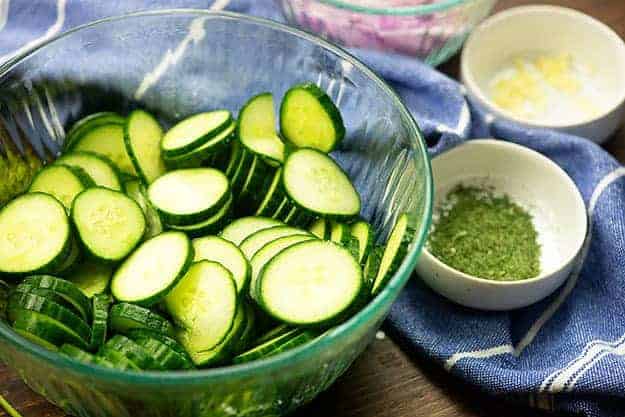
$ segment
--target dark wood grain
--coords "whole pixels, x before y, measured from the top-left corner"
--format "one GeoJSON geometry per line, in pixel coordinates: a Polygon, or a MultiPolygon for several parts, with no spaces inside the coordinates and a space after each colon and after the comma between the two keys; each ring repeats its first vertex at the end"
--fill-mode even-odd
{"type": "MultiPolygon", "coordinates": [[[[374,342],[345,375],[329,390],[312,403],[296,413],[296,417],[334,416],[339,417],[377,417],[381,416],[412,417],[542,417],[547,415],[534,410],[519,408],[490,397],[452,377],[440,368],[424,359],[408,357],[389,338],[374,342]]],[[[63,417],[63,413],[27,388],[15,374],[0,364],[0,392],[26,417],[63,417]]],[[[596,17],[609,25],[625,38],[625,0],[556,0],[543,2],[575,8],[596,17]]],[[[606,148],[621,161],[625,163],[625,129],[621,129],[607,144],[606,148]]],[[[501,0],[497,7],[498,10],[518,5],[537,3],[535,0],[501,0]]],[[[457,74],[457,57],[440,69],[453,76],[457,74]]],[[[0,417],[7,417],[1,410],[0,417]]]]}

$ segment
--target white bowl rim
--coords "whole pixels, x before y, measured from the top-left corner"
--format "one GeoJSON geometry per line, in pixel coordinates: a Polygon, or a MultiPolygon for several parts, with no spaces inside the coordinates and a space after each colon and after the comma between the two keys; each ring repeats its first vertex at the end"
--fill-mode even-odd
{"type": "Polygon", "coordinates": [[[483,21],[468,37],[462,50],[460,60],[460,72],[461,78],[468,91],[473,94],[492,111],[504,117],[525,125],[541,128],[577,128],[593,123],[605,118],[625,103],[625,86],[622,90],[614,105],[606,109],[597,115],[591,116],[573,123],[557,122],[549,122],[541,123],[521,117],[496,105],[478,85],[469,66],[467,55],[475,40],[476,33],[488,26],[516,15],[544,12],[563,15],[577,19],[587,25],[593,25],[618,45],[616,52],[619,52],[625,63],[625,41],[612,29],[607,25],[599,20],[580,11],[567,7],[548,5],[527,5],[510,8],[497,13],[483,21]]]}
{"type": "MultiPolygon", "coordinates": [[[[422,257],[427,257],[428,261],[438,266],[448,274],[451,274],[477,284],[487,284],[495,286],[508,287],[522,286],[546,279],[563,270],[575,260],[579,254],[586,240],[589,225],[587,213],[584,218],[584,232],[577,245],[577,249],[567,258],[551,270],[543,271],[536,277],[524,279],[505,281],[496,280],[474,276],[463,272],[452,267],[444,263],[431,253],[427,247],[427,243],[422,250],[422,257]]],[[[585,214],[587,212],[586,207],[578,188],[567,173],[553,161],[538,152],[524,146],[502,140],[487,138],[479,139],[470,140],[448,151],[452,152],[463,147],[482,144],[483,145],[509,148],[514,152],[523,153],[535,159],[540,160],[554,170],[551,172],[559,174],[565,182],[569,184],[571,194],[576,196],[576,198],[583,208],[585,214]]],[[[434,190],[436,194],[436,186],[434,190]]]]}

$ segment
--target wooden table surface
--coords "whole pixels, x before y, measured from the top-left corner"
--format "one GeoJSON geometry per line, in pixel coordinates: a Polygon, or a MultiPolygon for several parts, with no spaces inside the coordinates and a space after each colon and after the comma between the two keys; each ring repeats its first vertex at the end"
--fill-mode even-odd
{"type": "MultiPolygon", "coordinates": [[[[547,415],[534,410],[510,406],[498,400],[490,398],[449,375],[439,367],[422,358],[407,357],[389,338],[382,338],[375,341],[344,376],[329,390],[312,403],[296,413],[296,417],[322,416],[335,417],[377,417],[381,416],[410,417],[540,417],[547,415]]],[[[64,414],[28,389],[16,375],[0,364],[0,392],[26,417],[60,417],[64,414]]],[[[625,0],[560,0],[544,2],[578,9],[603,21],[625,38],[625,0]]],[[[605,145],[620,161],[625,162],[625,128],[605,145]]],[[[537,3],[531,0],[500,0],[497,10],[519,5],[537,3]]],[[[452,75],[457,75],[458,58],[442,66],[442,70],[452,75]]],[[[0,410],[0,417],[7,416],[0,410]]]]}

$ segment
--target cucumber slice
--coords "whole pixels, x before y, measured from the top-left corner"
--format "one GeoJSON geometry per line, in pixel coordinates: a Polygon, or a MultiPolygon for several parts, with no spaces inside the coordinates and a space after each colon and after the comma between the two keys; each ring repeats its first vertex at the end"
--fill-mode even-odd
{"type": "Polygon", "coordinates": [[[215,236],[208,236],[195,239],[192,242],[194,248],[195,256],[194,261],[197,262],[203,260],[217,262],[230,271],[237,287],[237,291],[240,295],[246,291],[249,284],[251,273],[251,268],[249,263],[239,248],[231,242],[221,237],[215,236]]]}
{"type": "Polygon", "coordinates": [[[165,135],[162,140],[161,145],[164,155],[171,157],[187,153],[204,145],[223,131],[233,124],[231,113],[227,110],[218,110],[197,114],[187,118],[174,125],[165,135]]]}
{"type": "Polygon", "coordinates": [[[331,224],[330,236],[330,240],[344,247],[349,250],[356,259],[360,262],[359,255],[359,242],[351,233],[350,227],[343,223],[333,221],[329,224],[331,224]]]}
{"type": "Polygon", "coordinates": [[[35,275],[26,278],[20,286],[50,290],[62,298],[87,322],[91,319],[92,310],[90,301],[82,292],[78,287],[71,282],[63,279],[47,275],[35,275]]]}
{"type": "Polygon", "coordinates": [[[110,318],[109,322],[112,330],[116,331],[122,334],[127,334],[136,329],[141,329],[148,330],[170,336],[174,335],[174,327],[169,321],[158,314],[146,308],[137,305],[126,303],[120,303],[112,306],[109,313],[110,318]]]}
{"type": "MultiPolygon", "coordinates": [[[[236,125],[233,121],[226,128],[201,146],[187,153],[172,157],[165,154],[164,158],[166,166],[171,169],[175,169],[199,167],[205,164],[212,165],[218,161],[214,161],[214,157],[221,157],[227,149],[227,146],[233,138],[236,125]]],[[[224,162],[220,161],[220,165],[224,163],[227,167],[228,161],[224,162]]]]}
{"type": "Polygon", "coordinates": [[[318,151],[310,149],[299,149],[289,155],[284,165],[282,181],[287,194],[295,204],[312,213],[319,216],[347,220],[359,214],[361,206],[360,196],[341,167],[328,156],[318,151]]]}
{"type": "Polygon", "coordinates": [[[15,320],[12,324],[13,329],[21,335],[32,341],[52,350],[57,350],[57,347],[65,343],[70,343],[84,349],[88,347],[84,339],[71,329],[64,324],[53,318],[35,311],[25,310],[21,310],[17,315],[15,320]]]}
{"type": "MultiPolygon", "coordinates": [[[[230,356],[232,348],[240,339],[245,328],[247,317],[245,313],[245,306],[240,302],[237,307],[232,326],[225,337],[219,344],[212,348],[207,350],[199,351],[192,348],[189,352],[194,363],[198,366],[206,366],[219,364],[224,362],[230,356]]],[[[203,342],[203,337],[198,337],[197,333],[186,331],[181,331],[178,336],[186,346],[195,346],[203,342]]]]}
{"type": "Polygon", "coordinates": [[[280,163],[284,161],[285,152],[285,148],[284,144],[276,133],[276,119],[274,107],[274,101],[271,93],[262,93],[250,99],[240,111],[238,125],[238,136],[241,143],[249,152],[280,163]]]}
{"type": "MultiPolygon", "coordinates": [[[[10,296],[15,296],[29,294],[34,294],[55,302],[60,305],[69,309],[76,314],[85,319],[82,315],[80,311],[76,310],[73,305],[67,302],[65,298],[62,297],[53,291],[48,289],[42,288],[36,288],[31,285],[27,284],[19,284],[11,291],[10,296]]],[[[7,294],[7,304],[9,297],[7,294]]]]}
{"type": "Polygon", "coordinates": [[[72,151],[86,151],[95,153],[106,157],[115,164],[121,172],[135,176],[137,175],[126,149],[124,141],[124,128],[123,124],[108,124],[95,127],[74,141],[68,149],[72,151]]]}
{"type": "Polygon", "coordinates": [[[283,250],[295,244],[305,241],[315,239],[315,237],[311,235],[293,235],[289,236],[286,236],[273,240],[265,245],[252,256],[250,263],[252,271],[252,275],[250,285],[250,295],[253,299],[257,299],[256,284],[258,281],[258,277],[263,267],[274,257],[283,250]]]}
{"type": "Polygon", "coordinates": [[[294,86],[286,92],[281,105],[280,114],[280,130],[286,140],[297,147],[304,147],[317,149],[323,152],[328,153],[332,151],[345,135],[345,129],[340,112],[326,93],[314,84],[306,83],[294,86]]]}
{"type": "Polygon", "coordinates": [[[146,230],[144,235],[144,239],[149,239],[163,232],[163,225],[159,215],[149,201],[146,195],[147,191],[141,181],[134,179],[136,180],[131,180],[125,183],[126,194],[137,202],[143,211],[146,221],[146,230]]]}
{"type": "Polygon", "coordinates": [[[108,289],[113,270],[113,266],[103,263],[88,260],[77,265],[67,277],[67,279],[77,286],[87,297],[93,297],[94,295],[104,293],[108,289]]]}
{"type": "Polygon", "coordinates": [[[124,142],[127,154],[128,154],[136,172],[145,183],[149,184],[166,172],[165,165],[161,156],[161,150],[159,145],[163,136],[163,131],[160,125],[152,115],[142,110],[134,110],[128,117],[124,129],[124,142]]]}
{"type": "Polygon", "coordinates": [[[114,369],[118,367],[117,366],[107,358],[100,356],[96,356],[95,359],[95,364],[106,368],[110,368],[114,369]]]}
{"type": "Polygon", "coordinates": [[[168,344],[160,339],[165,336],[156,337],[149,332],[141,331],[134,331],[130,333],[130,338],[136,342],[140,346],[151,356],[161,369],[168,370],[190,369],[194,368],[193,364],[183,347],[174,340],[170,338],[168,344]],[[172,343],[176,345],[176,348],[171,346],[172,343]]]}
{"type": "Polygon", "coordinates": [[[60,348],[58,352],[62,354],[76,360],[80,362],[94,364],[96,363],[96,357],[93,355],[74,345],[68,344],[63,344],[60,348]]]}
{"type": "Polygon", "coordinates": [[[64,148],[66,149],[70,148],[75,141],[89,131],[99,126],[112,124],[123,125],[125,120],[123,117],[115,113],[109,112],[99,112],[84,117],[75,122],[67,133],[64,148]]]}
{"type": "Polygon", "coordinates": [[[233,363],[237,364],[250,362],[264,357],[281,345],[303,333],[303,329],[293,329],[289,331],[265,342],[233,358],[233,363]]]}
{"type": "Polygon", "coordinates": [[[292,225],[294,223],[292,223],[298,214],[298,209],[296,206],[292,206],[292,207],[285,217],[283,221],[288,225],[292,225]]]}
{"type": "Polygon", "coordinates": [[[51,165],[41,170],[35,177],[29,188],[28,192],[41,192],[49,194],[57,199],[69,210],[75,197],[81,192],[95,184],[82,169],[63,165],[51,165]]]}
{"type": "Polygon", "coordinates": [[[319,333],[309,330],[305,330],[300,333],[286,341],[277,344],[277,346],[262,357],[268,357],[273,356],[300,346],[313,340],[319,336],[319,333]]]}
{"type": "Polygon", "coordinates": [[[103,357],[112,364],[115,368],[123,370],[130,370],[139,371],[141,370],[136,364],[129,360],[126,356],[110,347],[105,345],[100,350],[98,354],[103,357]]]}
{"type": "Polygon", "coordinates": [[[111,298],[107,295],[101,294],[97,294],[92,297],[93,309],[93,316],[91,334],[90,349],[95,351],[104,345],[107,337],[109,314],[109,307],[111,303],[111,298]]]}
{"type": "Polygon", "coordinates": [[[374,241],[374,233],[372,228],[369,223],[363,220],[354,223],[350,225],[350,229],[351,235],[357,239],[358,243],[358,260],[363,267],[373,247],[374,241]]]}
{"type": "Polygon", "coordinates": [[[294,329],[292,327],[286,324],[282,324],[273,328],[262,335],[257,339],[253,342],[253,347],[260,346],[266,342],[278,337],[289,332],[294,329]]]}
{"type": "Polygon", "coordinates": [[[76,197],[72,206],[71,215],[72,220],[82,244],[93,257],[103,262],[117,262],[126,257],[140,242],[145,232],[146,224],[143,212],[136,202],[121,192],[99,187],[87,189],[76,197]]]}
{"type": "Polygon", "coordinates": [[[129,337],[136,341],[140,339],[145,338],[155,339],[164,344],[173,350],[188,358],[187,352],[181,344],[173,338],[158,332],[153,331],[144,329],[137,329],[133,330],[129,333],[129,337]]]}
{"type": "Polygon", "coordinates": [[[281,186],[282,167],[275,172],[267,190],[255,213],[256,216],[263,216],[267,217],[272,215],[277,209],[284,199],[284,193],[281,186]]]}
{"type": "Polygon", "coordinates": [[[137,367],[144,370],[160,370],[162,369],[159,363],[155,361],[149,353],[141,346],[132,340],[122,335],[115,335],[104,345],[106,349],[110,349],[118,352],[125,356],[129,360],[137,367]]]}
{"type": "Polygon", "coordinates": [[[61,264],[50,272],[56,275],[63,276],[72,272],[77,266],[82,257],[81,258],[81,253],[80,246],[77,242],[76,238],[72,237],[71,239],[69,252],[66,257],[61,264]]]}
{"type": "Polygon", "coordinates": [[[264,310],[278,320],[295,325],[304,326],[323,326],[339,322],[359,300],[363,292],[363,282],[362,269],[349,251],[332,242],[315,240],[311,240],[294,245],[282,251],[265,265],[258,279],[256,290],[260,303],[264,310]]]}
{"type": "Polygon", "coordinates": [[[91,152],[73,152],[63,156],[55,161],[55,164],[65,165],[82,169],[93,180],[96,185],[119,191],[122,191],[122,185],[115,165],[104,157],[91,152]]]}
{"type": "Polygon", "coordinates": [[[395,273],[401,264],[407,254],[408,248],[414,237],[415,230],[410,224],[410,219],[408,213],[402,213],[399,217],[391,232],[385,248],[384,253],[380,262],[380,266],[372,286],[371,294],[375,296],[380,292],[395,273]]]}
{"type": "Polygon", "coordinates": [[[312,236],[309,232],[296,228],[288,226],[276,226],[269,228],[260,230],[246,238],[240,245],[241,250],[248,260],[251,260],[254,255],[264,246],[272,241],[285,236],[299,235],[312,236]]]}
{"type": "Polygon", "coordinates": [[[292,206],[288,198],[288,197],[285,196],[280,204],[272,215],[271,217],[275,219],[280,220],[292,207],[292,206]]]}
{"type": "Polygon", "coordinates": [[[238,197],[242,190],[245,181],[251,168],[251,165],[254,159],[254,155],[246,150],[243,150],[240,161],[238,166],[234,172],[231,180],[232,190],[233,195],[238,197]]]}
{"type": "Polygon", "coordinates": [[[281,222],[270,218],[257,216],[250,216],[237,219],[224,228],[220,235],[223,238],[237,245],[239,245],[249,236],[261,230],[277,226],[283,226],[285,225],[281,222]]]}
{"type": "Polygon", "coordinates": [[[230,155],[228,163],[224,172],[226,176],[231,180],[235,172],[239,165],[240,160],[243,154],[243,148],[238,140],[231,141],[230,151],[230,155]]]}
{"type": "Polygon", "coordinates": [[[57,321],[67,327],[74,334],[85,341],[85,343],[89,341],[91,337],[91,331],[83,319],[69,309],[47,298],[31,293],[16,293],[9,298],[8,317],[10,322],[14,322],[20,314],[26,311],[32,311],[49,317],[57,321]]]}
{"type": "Polygon", "coordinates": [[[363,273],[365,281],[366,286],[371,289],[377,275],[384,252],[384,246],[374,246],[368,256],[363,269],[363,273]]]}
{"type": "Polygon", "coordinates": [[[244,352],[253,339],[256,333],[256,318],[255,314],[254,309],[250,304],[244,303],[244,305],[246,318],[244,327],[239,338],[233,344],[230,350],[234,355],[244,352]]]}
{"type": "Polygon", "coordinates": [[[198,364],[194,358],[194,354],[212,349],[224,339],[232,327],[237,307],[237,294],[236,285],[230,272],[219,263],[207,261],[201,261],[193,264],[186,275],[174,289],[165,297],[165,304],[168,311],[174,319],[184,330],[178,334],[178,339],[194,360],[194,363],[198,364]]]}
{"type": "Polygon", "coordinates": [[[165,232],[143,243],[130,257],[125,260],[115,273],[111,282],[111,292],[118,301],[132,302],[147,306],[157,303],[175,286],[188,270],[193,258],[193,248],[189,239],[183,232],[165,232]]]}
{"type": "Polygon", "coordinates": [[[265,163],[261,157],[254,156],[251,166],[238,198],[236,207],[238,212],[243,215],[248,215],[254,213],[259,206],[264,196],[260,191],[268,189],[267,180],[273,178],[275,173],[276,169],[265,163]]]}
{"type": "Polygon", "coordinates": [[[310,226],[309,231],[320,239],[325,240],[330,240],[331,234],[331,225],[325,218],[319,218],[310,226]]]}
{"type": "Polygon", "coordinates": [[[162,176],[152,183],[148,189],[148,198],[158,211],[165,222],[170,225],[189,225],[204,221],[221,209],[230,196],[228,179],[224,174],[214,168],[196,168],[172,171],[162,176]]]}
{"type": "Polygon", "coordinates": [[[197,237],[215,233],[220,230],[230,221],[232,212],[233,202],[232,196],[231,195],[221,209],[211,217],[200,223],[183,226],[177,226],[169,225],[169,228],[175,230],[186,233],[190,237],[197,237]]]}
{"type": "Polygon", "coordinates": [[[0,280],[0,320],[7,320],[7,311],[8,303],[10,288],[6,282],[0,280]]]}

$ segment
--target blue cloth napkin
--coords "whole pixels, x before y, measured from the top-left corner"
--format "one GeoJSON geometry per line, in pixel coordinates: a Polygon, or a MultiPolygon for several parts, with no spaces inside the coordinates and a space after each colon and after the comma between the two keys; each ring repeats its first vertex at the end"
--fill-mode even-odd
{"type": "MultiPolygon", "coordinates": [[[[502,313],[479,312],[454,305],[426,288],[417,278],[411,280],[393,307],[387,323],[388,332],[412,354],[427,356],[457,376],[491,394],[523,402],[532,406],[569,414],[604,417],[625,415],[625,209],[625,169],[606,152],[588,140],[544,130],[529,130],[507,121],[495,119],[469,102],[459,84],[413,59],[376,52],[352,51],[388,81],[401,96],[426,134],[433,156],[469,138],[496,137],[527,146],[551,158],[572,177],[582,194],[587,207],[591,227],[580,260],[563,287],[546,300],[525,309],[502,313]]],[[[39,0],[0,0],[0,62],[15,52],[33,45],[72,27],[95,19],[139,10],[184,7],[225,9],[281,20],[277,5],[269,0],[192,0],[39,0]]]]}

